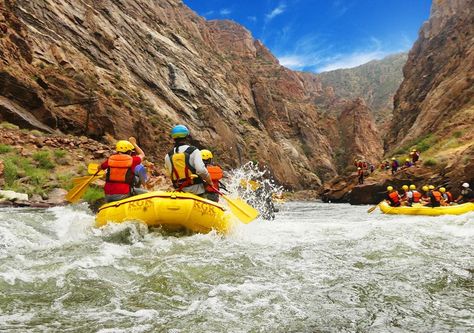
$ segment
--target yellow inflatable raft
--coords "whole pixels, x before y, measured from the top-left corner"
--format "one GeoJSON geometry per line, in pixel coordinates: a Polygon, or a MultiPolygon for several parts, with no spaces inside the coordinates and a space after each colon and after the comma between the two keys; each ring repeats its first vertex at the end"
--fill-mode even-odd
{"type": "Polygon", "coordinates": [[[158,191],[135,196],[118,201],[106,204],[100,207],[96,216],[96,226],[101,227],[109,222],[120,223],[126,221],[139,221],[145,223],[150,226],[161,226],[168,230],[177,230],[185,228],[195,232],[204,233],[215,230],[221,233],[227,233],[231,228],[231,223],[230,215],[222,205],[197,196],[189,193],[175,192],[168,192],[158,191]]]}
{"type": "Polygon", "coordinates": [[[379,207],[383,213],[388,214],[411,215],[427,215],[431,216],[446,215],[460,215],[474,210],[474,203],[467,203],[458,205],[435,207],[429,207],[416,204],[411,207],[407,206],[397,207],[392,207],[386,202],[384,201],[379,204],[379,207]]]}

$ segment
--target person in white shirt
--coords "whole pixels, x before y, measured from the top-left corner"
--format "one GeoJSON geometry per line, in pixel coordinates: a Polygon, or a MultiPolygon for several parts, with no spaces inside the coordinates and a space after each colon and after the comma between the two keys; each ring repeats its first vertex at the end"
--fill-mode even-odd
{"type": "Polygon", "coordinates": [[[212,182],[208,171],[202,159],[200,150],[195,147],[188,144],[187,141],[190,133],[187,127],[183,125],[177,125],[171,130],[171,135],[175,142],[173,149],[165,156],[165,167],[174,187],[177,191],[181,191],[201,195],[205,195],[205,184],[212,184],[212,182]]]}

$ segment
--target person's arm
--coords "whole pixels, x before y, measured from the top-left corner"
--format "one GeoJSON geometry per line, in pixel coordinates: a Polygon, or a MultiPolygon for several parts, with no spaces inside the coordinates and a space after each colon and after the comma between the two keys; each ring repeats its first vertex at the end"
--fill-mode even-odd
{"type": "Polygon", "coordinates": [[[212,185],[212,181],[210,177],[209,173],[202,159],[200,151],[196,149],[192,154],[191,153],[190,159],[193,163],[192,164],[196,171],[196,174],[202,178],[205,182],[212,185]]]}
{"type": "Polygon", "coordinates": [[[165,169],[167,173],[167,174],[171,179],[171,174],[172,172],[171,167],[171,163],[168,153],[165,157],[164,163],[165,169]]]}
{"type": "Polygon", "coordinates": [[[138,146],[135,138],[134,137],[130,137],[129,140],[130,144],[131,142],[137,154],[141,159],[143,161],[145,157],[145,154],[142,149],[138,146]]]}
{"type": "Polygon", "coordinates": [[[100,169],[104,170],[108,168],[108,160],[104,161],[100,166],[100,169]]]}

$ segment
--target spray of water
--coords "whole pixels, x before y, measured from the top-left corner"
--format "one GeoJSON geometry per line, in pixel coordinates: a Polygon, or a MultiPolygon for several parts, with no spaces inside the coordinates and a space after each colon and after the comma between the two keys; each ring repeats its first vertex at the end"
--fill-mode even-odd
{"type": "Polygon", "coordinates": [[[276,209],[273,200],[274,196],[281,196],[284,190],[283,187],[278,185],[273,179],[267,169],[262,169],[256,164],[252,162],[248,162],[239,168],[229,171],[227,175],[226,188],[233,195],[238,196],[245,200],[259,211],[263,219],[272,220],[275,218],[276,209]]]}

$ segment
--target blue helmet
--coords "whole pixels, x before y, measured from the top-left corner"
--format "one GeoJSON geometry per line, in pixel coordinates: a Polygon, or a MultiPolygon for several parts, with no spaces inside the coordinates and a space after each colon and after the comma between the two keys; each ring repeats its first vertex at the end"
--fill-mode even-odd
{"type": "Polygon", "coordinates": [[[186,138],[190,133],[189,129],[186,126],[182,125],[175,125],[171,131],[171,135],[173,139],[180,138],[186,138]]]}

